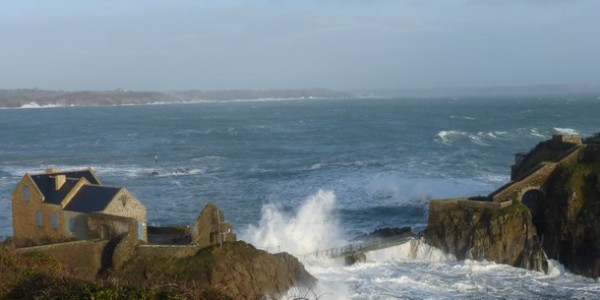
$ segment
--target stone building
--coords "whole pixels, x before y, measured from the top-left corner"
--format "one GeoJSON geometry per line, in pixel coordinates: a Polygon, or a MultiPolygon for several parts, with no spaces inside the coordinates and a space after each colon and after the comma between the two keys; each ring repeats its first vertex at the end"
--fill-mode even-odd
{"type": "Polygon", "coordinates": [[[136,233],[137,239],[147,241],[146,226],[147,218],[145,205],[124,188],[104,186],[90,168],[83,170],[63,172],[54,169],[48,169],[45,173],[35,174],[25,174],[17,186],[13,194],[12,201],[14,240],[15,244],[20,247],[60,242],[73,240],[104,239],[112,238],[125,233],[136,233]]]}
{"type": "Polygon", "coordinates": [[[194,226],[192,234],[192,243],[204,247],[220,245],[226,242],[234,242],[237,240],[237,236],[233,231],[233,227],[230,223],[226,222],[223,212],[213,203],[208,203],[199,215],[194,226]]]}

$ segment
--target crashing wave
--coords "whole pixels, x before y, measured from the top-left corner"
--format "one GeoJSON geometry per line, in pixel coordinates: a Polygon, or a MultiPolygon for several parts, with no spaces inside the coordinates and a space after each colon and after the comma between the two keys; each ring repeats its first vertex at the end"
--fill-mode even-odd
{"type": "Polygon", "coordinates": [[[569,128],[562,128],[557,127],[553,128],[555,132],[559,134],[570,135],[575,135],[579,134],[575,129],[569,128]]]}

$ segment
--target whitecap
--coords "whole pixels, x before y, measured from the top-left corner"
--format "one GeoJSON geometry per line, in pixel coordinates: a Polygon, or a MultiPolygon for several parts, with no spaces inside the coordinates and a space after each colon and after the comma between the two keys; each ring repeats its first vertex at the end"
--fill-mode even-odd
{"type": "Polygon", "coordinates": [[[474,117],[458,115],[451,115],[450,118],[453,119],[457,119],[472,120],[476,120],[476,118],[474,117]]]}
{"type": "Polygon", "coordinates": [[[553,128],[555,132],[559,134],[570,135],[577,135],[578,133],[575,129],[569,128],[562,128],[557,127],[553,128]]]}
{"type": "Polygon", "coordinates": [[[460,139],[462,139],[468,136],[469,135],[465,132],[456,130],[451,130],[445,131],[447,130],[441,130],[443,131],[439,131],[436,135],[439,139],[439,141],[445,144],[451,144],[456,141],[460,139]]]}
{"type": "Polygon", "coordinates": [[[317,170],[321,168],[322,166],[322,164],[320,163],[316,163],[318,164],[314,164],[309,168],[312,170],[317,170]]]}
{"type": "Polygon", "coordinates": [[[537,137],[546,138],[546,136],[540,133],[537,128],[534,128],[530,129],[530,135],[537,137]]]}

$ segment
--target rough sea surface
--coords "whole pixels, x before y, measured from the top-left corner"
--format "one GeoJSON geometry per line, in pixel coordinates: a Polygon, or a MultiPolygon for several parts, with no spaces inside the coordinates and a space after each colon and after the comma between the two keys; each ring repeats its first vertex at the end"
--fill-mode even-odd
{"type": "MultiPolygon", "coordinates": [[[[14,109],[0,109],[0,238],[12,235],[10,198],[15,185],[25,173],[41,172],[49,166],[63,170],[93,167],[105,185],[125,186],[147,205],[149,223],[156,225],[193,223],[205,203],[214,202],[221,207],[241,238],[271,252],[286,251],[299,255],[341,245],[357,235],[385,226],[409,226],[418,231],[426,228],[428,199],[487,194],[508,180],[515,153],[527,151],[539,142],[559,133],[578,133],[586,137],[599,130],[600,97],[486,97],[462,99],[325,99],[203,102],[194,104],[99,107],[65,107],[14,109]]],[[[292,291],[290,296],[318,296],[322,299],[353,299],[490,298],[497,299],[548,298],[600,298],[600,285],[594,280],[570,274],[554,261],[549,275],[487,262],[459,261],[419,242],[367,253],[367,263],[346,267],[338,260],[302,258],[308,270],[319,279],[320,284],[312,289],[292,291]]]]}

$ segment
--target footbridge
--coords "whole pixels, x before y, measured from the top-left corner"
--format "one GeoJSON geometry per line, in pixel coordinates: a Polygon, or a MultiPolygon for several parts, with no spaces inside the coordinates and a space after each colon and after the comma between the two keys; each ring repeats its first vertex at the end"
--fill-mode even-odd
{"type": "Polygon", "coordinates": [[[355,254],[359,254],[371,251],[379,250],[404,244],[416,239],[416,238],[411,235],[409,236],[391,237],[374,239],[370,241],[351,244],[345,246],[327,249],[319,250],[301,255],[301,257],[319,257],[336,258],[354,256],[355,254]]]}

